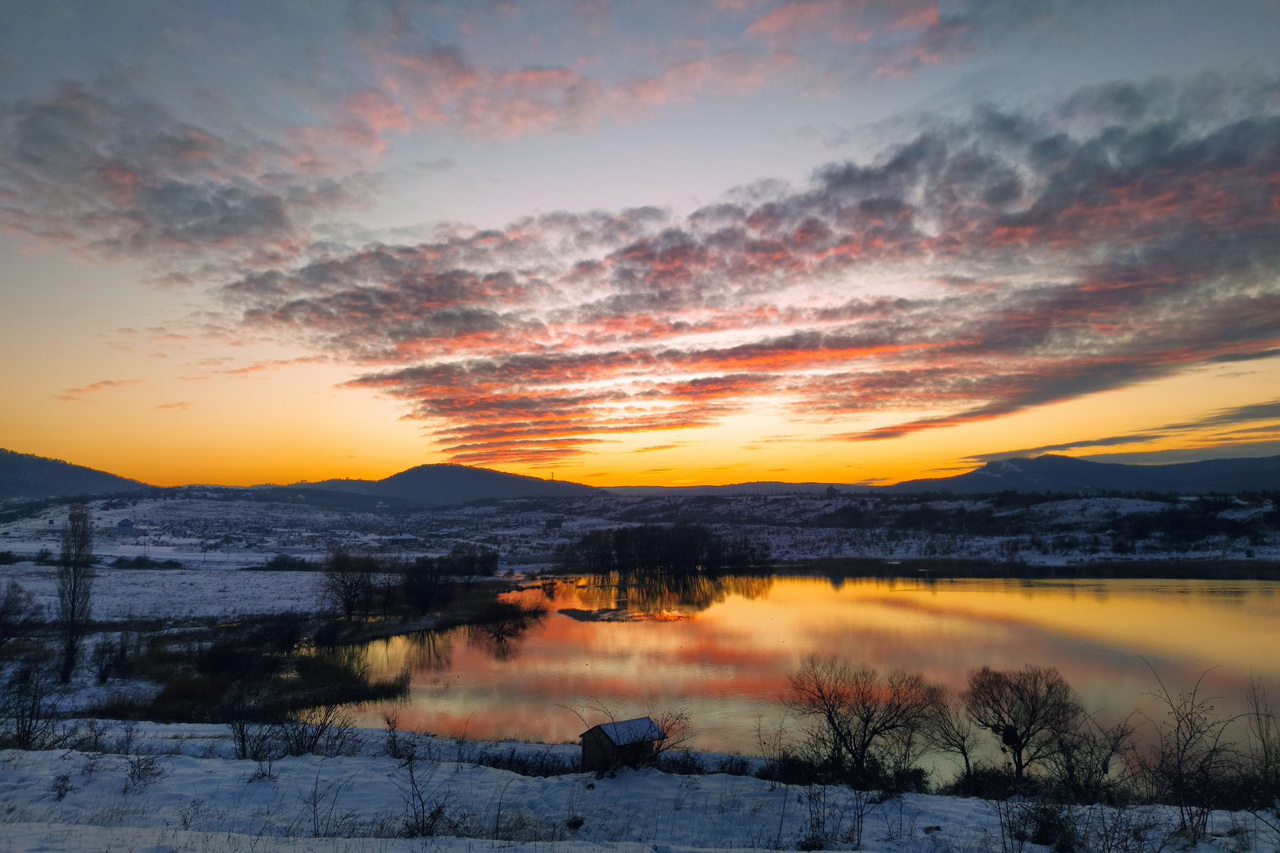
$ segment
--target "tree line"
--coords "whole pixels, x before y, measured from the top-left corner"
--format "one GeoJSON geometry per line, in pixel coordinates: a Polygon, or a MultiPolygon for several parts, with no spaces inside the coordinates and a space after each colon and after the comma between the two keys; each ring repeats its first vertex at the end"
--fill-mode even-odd
{"type": "Polygon", "coordinates": [[[651,524],[595,530],[586,533],[576,542],[561,550],[560,565],[567,572],[594,574],[649,572],[663,574],[687,574],[755,569],[767,566],[772,558],[768,544],[740,532],[726,537],[701,524],[655,525],[651,524]]]}
{"type": "MultiPolygon", "coordinates": [[[[1012,796],[1058,807],[1086,804],[1154,803],[1176,807],[1179,833],[1193,845],[1207,836],[1209,814],[1213,809],[1252,810],[1280,826],[1280,722],[1260,682],[1251,682],[1245,695],[1247,711],[1238,717],[1220,717],[1199,684],[1186,692],[1174,693],[1159,681],[1153,694],[1160,712],[1153,720],[1134,712],[1122,720],[1104,723],[1088,711],[1056,668],[1030,665],[1015,670],[977,669],[970,672],[964,689],[954,694],[916,674],[896,669],[885,672],[832,657],[810,656],[791,674],[784,704],[804,721],[801,733],[793,740],[781,735],[767,746],[773,775],[783,781],[837,785],[886,797],[927,786],[921,760],[929,753],[949,756],[961,772],[944,792],[1006,801],[1012,796]]],[[[1065,814],[1054,807],[1039,814],[1065,814]]]]}
{"type": "Polygon", "coordinates": [[[497,569],[499,557],[496,551],[467,543],[458,543],[448,554],[440,556],[420,556],[412,560],[389,560],[366,554],[356,554],[340,548],[329,552],[321,567],[320,595],[323,601],[349,621],[359,615],[405,615],[411,612],[424,614],[445,606],[453,601],[459,586],[469,586],[476,578],[494,575],[497,569]]]}

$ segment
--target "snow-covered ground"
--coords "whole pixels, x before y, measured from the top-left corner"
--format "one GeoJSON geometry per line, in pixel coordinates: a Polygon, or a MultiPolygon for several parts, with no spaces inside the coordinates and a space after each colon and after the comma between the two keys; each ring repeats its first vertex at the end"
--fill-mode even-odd
{"type": "MultiPolygon", "coordinates": [[[[1010,808],[981,800],[913,795],[871,805],[849,791],[780,785],[745,776],[679,776],[644,770],[534,778],[479,765],[474,759],[481,750],[572,756],[576,745],[462,743],[421,737],[414,779],[404,762],[387,754],[385,732],[363,730],[346,755],[286,758],[267,764],[235,759],[226,727],[81,722],[73,746],[38,752],[0,751],[0,851],[314,851],[504,850],[561,853],[798,848],[821,842],[831,849],[913,853],[977,853],[1049,849],[1009,837],[1010,808]],[[416,817],[438,834],[429,838],[402,838],[416,817]]],[[[281,553],[315,560],[336,545],[393,554],[442,553],[460,541],[497,548],[504,573],[546,567],[557,547],[574,542],[588,530],[628,523],[695,521],[746,528],[769,542],[776,558],[958,556],[1007,558],[1010,538],[814,522],[841,512],[879,512],[873,501],[811,496],[746,496],[699,503],[677,498],[600,498],[468,507],[442,512],[386,515],[193,497],[166,500],[94,502],[95,552],[102,558],[94,593],[94,618],[180,620],[319,609],[316,573],[244,571],[281,553]],[[114,557],[177,561],[182,567],[150,570],[114,567],[114,557]],[[416,536],[407,546],[391,537],[416,536]]],[[[56,555],[66,506],[54,506],[0,525],[0,551],[12,552],[17,561],[0,567],[0,585],[15,579],[50,611],[55,598],[54,569],[29,559],[43,549],[56,555]]],[[[1129,839],[1088,849],[1138,852],[1180,849],[1168,836],[1174,817],[1168,810],[1084,810],[1075,815],[1081,825],[1129,839]],[[1146,827],[1146,842],[1120,830],[1146,827]]],[[[1161,505],[1139,500],[1077,499],[1035,508],[1045,528],[1098,526],[1127,515],[1160,511],[1161,505]]],[[[1198,851],[1275,851],[1280,837],[1248,814],[1216,814],[1212,824],[1216,837],[1197,846],[1198,851]]],[[[982,501],[938,501],[929,508],[938,513],[983,512],[982,501]]],[[[1221,541],[1189,556],[1244,556],[1244,546],[1221,541]]],[[[1028,556],[1053,563],[1090,558],[1083,548],[1028,556]]],[[[1256,559],[1280,559],[1275,535],[1247,550],[1256,559]]],[[[1153,545],[1139,556],[1173,556],[1153,545]]],[[[71,696],[63,707],[84,707],[71,696]]]]}
{"type": "MultiPolygon", "coordinates": [[[[82,748],[36,752],[0,751],[0,850],[24,853],[39,851],[334,851],[539,851],[555,853],[810,849],[820,840],[830,849],[904,853],[978,853],[1049,848],[1012,839],[1007,829],[1020,807],[955,797],[909,795],[873,805],[847,790],[781,785],[746,776],[665,774],[651,769],[532,778],[475,763],[479,752],[574,755],[575,745],[489,744],[418,738],[412,777],[405,761],[389,756],[385,733],[361,729],[345,755],[284,758],[268,763],[234,759],[225,727],[116,723],[99,729],[82,748]],[[415,826],[433,833],[432,837],[401,838],[415,826]]],[[[1127,845],[1106,850],[1147,851],[1182,849],[1168,839],[1173,814],[1167,809],[1079,809],[1074,816],[1084,832],[1130,828],[1127,845]]],[[[1210,839],[1191,849],[1201,851],[1275,850],[1277,835],[1249,814],[1214,814],[1210,839]]]]}
{"type": "MultiPolygon", "coordinates": [[[[360,512],[299,504],[230,499],[236,493],[224,489],[218,498],[192,488],[162,497],[95,501],[91,506],[95,530],[95,551],[107,564],[118,558],[180,561],[184,567],[200,570],[260,566],[278,553],[317,561],[335,547],[399,557],[445,553],[460,542],[496,549],[505,570],[541,570],[555,564],[557,552],[593,530],[633,524],[703,523],[730,535],[744,534],[768,545],[775,560],[782,562],[821,558],[1012,560],[1041,565],[1060,565],[1121,557],[1128,560],[1199,559],[1280,560],[1280,535],[1275,532],[1275,508],[1268,503],[1213,506],[1207,515],[1235,524],[1197,540],[1169,541],[1169,513],[1194,504],[1121,497],[1058,497],[1005,506],[990,498],[916,500],[881,496],[797,494],[706,497],[674,496],[646,497],[606,495],[556,500],[513,500],[426,511],[360,512]],[[1156,520],[1134,526],[1134,518],[1156,520]]],[[[44,550],[56,557],[67,508],[56,504],[0,524],[0,549],[27,558],[44,550]]]]}
{"type": "MultiPolygon", "coordinates": [[[[157,569],[153,570],[98,568],[93,588],[92,615],[95,620],[112,622],[131,619],[168,620],[206,619],[283,612],[315,612],[323,609],[318,590],[319,574],[307,571],[218,571],[195,569],[157,569]]],[[[56,568],[27,561],[0,567],[0,585],[14,579],[52,614],[56,605],[56,568]]]]}

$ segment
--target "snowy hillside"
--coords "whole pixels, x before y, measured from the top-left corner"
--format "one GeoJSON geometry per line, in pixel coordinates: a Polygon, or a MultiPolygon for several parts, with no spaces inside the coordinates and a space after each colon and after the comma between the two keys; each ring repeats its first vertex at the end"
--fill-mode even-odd
{"type": "MultiPolygon", "coordinates": [[[[942,558],[1052,565],[1115,559],[1134,560],[1201,559],[1263,561],[1280,559],[1280,510],[1266,497],[1156,499],[1113,497],[1037,496],[922,500],[914,497],[796,494],[652,497],[600,495],[572,498],[519,499],[424,511],[395,510],[359,511],[293,501],[235,500],[235,492],[188,489],[158,497],[93,501],[96,553],[108,562],[115,558],[177,560],[185,568],[239,568],[261,565],[278,553],[314,560],[336,547],[397,556],[444,553],[460,542],[496,549],[505,570],[540,569],[554,564],[560,551],[592,530],[639,524],[703,523],[726,534],[745,535],[768,546],[776,562],[820,558],[892,559],[942,558]]],[[[0,551],[31,558],[44,549],[56,554],[67,505],[54,503],[10,510],[0,522],[0,551]]]]}

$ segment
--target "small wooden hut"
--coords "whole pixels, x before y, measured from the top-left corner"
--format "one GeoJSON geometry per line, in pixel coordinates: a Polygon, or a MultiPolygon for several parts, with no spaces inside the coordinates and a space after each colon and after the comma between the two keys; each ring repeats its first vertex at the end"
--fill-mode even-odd
{"type": "Polygon", "coordinates": [[[659,745],[667,736],[661,727],[648,716],[628,720],[611,722],[595,726],[581,735],[581,765],[583,771],[603,771],[622,766],[637,766],[653,761],[657,754],[659,745]]]}

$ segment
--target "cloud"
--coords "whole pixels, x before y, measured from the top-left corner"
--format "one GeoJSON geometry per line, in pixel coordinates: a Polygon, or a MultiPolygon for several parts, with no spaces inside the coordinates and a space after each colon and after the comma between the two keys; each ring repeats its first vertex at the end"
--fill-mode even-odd
{"type": "MultiPolygon", "coordinates": [[[[377,244],[312,263],[246,275],[223,291],[247,324],[365,367],[355,384],[404,400],[434,431],[442,449],[468,461],[551,461],[619,433],[698,428],[762,407],[834,429],[845,440],[887,439],[981,421],[1170,375],[1196,365],[1273,357],[1280,343],[1280,114],[1242,110],[1205,123],[1194,109],[1199,84],[1194,80],[1174,94],[1163,84],[1117,93],[1097,89],[1035,114],[981,109],[964,121],[940,123],[870,162],[833,163],[819,169],[804,187],[765,181],[682,217],[655,208],[535,215],[500,230],[449,229],[433,241],[404,245],[377,244]],[[863,417],[899,416],[876,429],[850,430],[863,417]],[[1147,118],[1129,124],[1110,120],[1115,111],[1147,118]]],[[[1277,91],[1275,81],[1249,81],[1244,89],[1277,91]]],[[[1261,102],[1242,91],[1236,103],[1261,102]]]]}
{"type": "Polygon", "coordinates": [[[309,228],[316,218],[355,203],[367,189],[364,178],[321,150],[298,141],[291,145],[215,132],[180,120],[155,102],[121,100],[77,85],[65,85],[49,95],[2,104],[0,123],[0,224],[13,231],[107,257],[163,259],[173,268],[165,272],[175,283],[184,280],[183,262],[204,260],[273,266],[293,261],[309,241],[309,228]]]}
{"type": "Polygon", "coordinates": [[[1103,5],[1092,0],[1050,0],[1028,4],[1017,0],[966,0],[944,4],[931,0],[794,0],[770,7],[749,25],[744,35],[767,39],[775,49],[788,49],[820,58],[827,82],[837,79],[847,86],[867,71],[890,76],[910,75],[921,68],[972,56],[992,49],[1016,35],[1080,13],[1083,8],[1103,5]]]}
{"type": "Polygon", "coordinates": [[[328,360],[325,356],[312,356],[287,359],[262,361],[235,368],[228,368],[220,371],[226,375],[235,376],[247,376],[274,371],[283,368],[301,365],[325,364],[328,360]]]}
{"type": "Polygon", "coordinates": [[[58,399],[67,402],[78,402],[88,397],[109,390],[136,386],[145,384],[144,380],[128,379],[126,380],[102,380],[83,387],[68,389],[58,394],[58,399]]]}
{"type": "Polygon", "coordinates": [[[380,86],[398,102],[407,105],[407,112],[419,126],[455,126],[475,136],[507,138],[556,131],[576,131],[595,126],[601,114],[601,89],[598,81],[567,66],[530,66],[502,69],[472,62],[459,47],[412,40],[396,44],[371,39],[364,42],[364,49],[380,72],[380,86]]]}
{"type": "MultiPolygon", "coordinates": [[[[1163,441],[1173,436],[1221,427],[1238,427],[1212,436],[1208,447],[1201,447],[1197,451],[1202,459],[1206,449],[1252,444],[1258,435],[1280,435],[1280,399],[1267,402],[1223,408],[1195,420],[1167,424],[1127,435],[1101,437],[971,456],[970,461],[982,462],[1092,447],[1119,446],[1163,441]],[[1238,425],[1257,421],[1272,421],[1265,425],[1253,427],[1239,427],[1238,425]]],[[[1143,452],[1131,452],[1123,455],[1135,457],[1143,452]]],[[[1161,455],[1169,451],[1150,451],[1161,455]]],[[[1086,458],[1101,458],[1095,455],[1086,458]]]]}
{"type": "Polygon", "coordinates": [[[510,57],[506,65],[489,61],[471,13],[446,7],[362,9],[351,16],[351,35],[378,79],[374,86],[349,96],[343,118],[334,120],[337,131],[374,145],[387,130],[404,131],[407,121],[418,127],[447,128],[478,137],[507,139],[537,134],[582,132],[609,120],[633,121],[674,103],[687,103],[708,95],[735,97],[773,91],[823,95],[864,85],[868,75],[910,75],[922,67],[957,60],[988,50],[1024,32],[1079,13],[1082,6],[1102,5],[1094,0],[1048,0],[1030,4],[1015,0],[964,0],[944,5],[932,0],[797,0],[766,4],[716,4],[685,15],[652,10],[650,28],[627,30],[607,8],[594,3],[566,19],[512,4],[489,21],[489,30],[519,34],[501,44],[510,57]],[[612,45],[607,59],[593,46],[558,55],[548,44],[612,45]]]}
{"type": "Polygon", "coordinates": [[[1103,454],[1088,455],[1079,457],[1090,461],[1129,464],[1174,464],[1220,458],[1250,458],[1280,455],[1280,440],[1223,445],[1216,444],[1193,448],[1157,451],[1103,454]]]}
{"type": "Polygon", "coordinates": [[[1163,428],[1169,430],[1184,430],[1201,429],[1207,427],[1231,426],[1260,420],[1280,420],[1280,399],[1270,401],[1220,409],[1202,418],[1192,421],[1169,425],[1163,428]]]}

